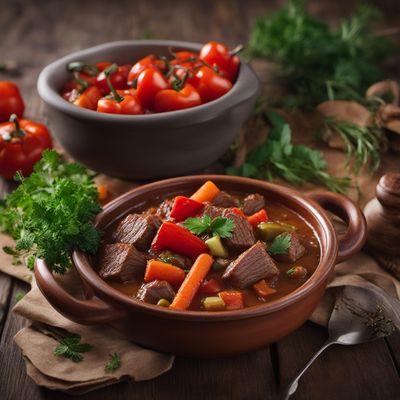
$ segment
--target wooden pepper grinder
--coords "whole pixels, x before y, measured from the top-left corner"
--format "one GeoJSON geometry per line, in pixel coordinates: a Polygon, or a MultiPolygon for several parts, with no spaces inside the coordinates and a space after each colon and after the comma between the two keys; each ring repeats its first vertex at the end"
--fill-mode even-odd
{"type": "Polygon", "coordinates": [[[389,173],[381,177],[376,189],[376,198],[373,199],[365,206],[364,211],[367,221],[368,230],[367,249],[381,265],[393,274],[400,280],[400,173],[389,173]]]}

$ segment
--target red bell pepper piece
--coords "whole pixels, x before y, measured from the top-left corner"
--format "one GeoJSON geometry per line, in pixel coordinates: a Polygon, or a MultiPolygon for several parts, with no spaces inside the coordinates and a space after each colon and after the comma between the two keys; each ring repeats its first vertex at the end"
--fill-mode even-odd
{"type": "Polygon", "coordinates": [[[219,292],[223,289],[222,288],[220,284],[216,279],[212,278],[208,280],[205,280],[202,284],[200,288],[200,292],[203,294],[211,295],[219,292]]]}
{"type": "Polygon", "coordinates": [[[238,215],[242,217],[246,217],[244,213],[240,208],[234,207],[232,209],[231,207],[231,211],[238,215]]]}
{"type": "Polygon", "coordinates": [[[201,254],[209,252],[208,246],[200,239],[184,228],[171,222],[164,222],[159,229],[152,243],[151,248],[152,252],[158,253],[164,250],[169,250],[179,254],[187,256],[194,259],[201,254]]]}
{"type": "Polygon", "coordinates": [[[195,200],[193,200],[184,196],[176,196],[170,214],[171,218],[174,218],[178,222],[182,221],[189,217],[192,217],[198,213],[202,208],[203,204],[195,200]]]}
{"type": "Polygon", "coordinates": [[[263,209],[261,209],[261,210],[248,217],[247,218],[248,222],[254,227],[257,227],[257,225],[268,220],[268,216],[265,210],[263,209]]]}

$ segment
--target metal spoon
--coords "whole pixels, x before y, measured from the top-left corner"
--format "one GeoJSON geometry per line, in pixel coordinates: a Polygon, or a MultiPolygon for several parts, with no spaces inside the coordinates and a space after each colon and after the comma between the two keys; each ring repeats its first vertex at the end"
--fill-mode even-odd
{"type": "Polygon", "coordinates": [[[337,299],[328,324],[329,337],[325,343],[299,372],[295,378],[281,393],[279,398],[287,400],[298,389],[298,381],[305,372],[320,354],[327,348],[333,344],[351,345],[364,343],[387,336],[394,332],[400,325],[400,301],[394,298],[390,298],[381,289],[369,283],[365,288],[354,286],[346,286],[337,299]]]}

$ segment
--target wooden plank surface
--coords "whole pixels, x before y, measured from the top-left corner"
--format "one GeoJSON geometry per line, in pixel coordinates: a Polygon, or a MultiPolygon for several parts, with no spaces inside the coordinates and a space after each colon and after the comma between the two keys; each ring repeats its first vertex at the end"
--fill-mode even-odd
{"type": "MultiPolygon", "coordinates": [[[[123,0],[112,2],[104,0],[37,1],[19,0],[0,0],[0,24],[3,34],[0,43],[0,61],[15,61],[21,68],[22,75],[14,80],[20,85],[27,105],[27,115],[47,123],[46,115],[35,89],[38,73],[49,62],[72,51],[108,41],[141,37],[144,32],[151,32],[154,37],[197,41],[220,40],[230,45],[245,42],[248,36],[248,26],[257,15],[275,10],[284,0],[265,1],[259,0],[221,0],[189,1],[123,0]]],[[[159,378],[141,383],[127,382],[86,395],[82,399],[238,399],[271,399],[275,397],[279,381],[285,382],[299,369],[326,339],[326,330],[308,322],[299,330],[278,343],[256,352],[233,358],[211,360],[177,359],[172,370],[159,378]]],[[[294,398],[311,400],[328,399],[400,399],[399,361],[400,347],[400,335],[396,334],[387,340],[351,348],[337,346],[328,350],[305,375],[294,398]]],[[[26,375],[21,353],[12,340],[13,335],[29,322],[11,313],[17,291],[27,291],[27,285],[0,274],[0,399],[66,399],[72,397],[39,388],[26,375]]],[[[313,0],[310,8],[318,15],[334,23],[342,16],[354,10],[356,0],[341,1],[313,0]]],[[[400,25],[399,1],[377,1],[387,16],[388,26],[400,25]]],[[[0,193],[4,192],[4,183],[0,181],[0,193]]]]}

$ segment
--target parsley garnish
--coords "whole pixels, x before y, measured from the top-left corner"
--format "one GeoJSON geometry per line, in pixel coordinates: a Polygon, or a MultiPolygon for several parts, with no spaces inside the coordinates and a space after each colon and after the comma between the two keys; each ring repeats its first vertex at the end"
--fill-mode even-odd
{"type": "Polygon", "coordinates": [[[105,365],[105,369],[104,367],[105,372],[110,373],[111,373],[120,368],[121,364],[120,354],[118,353],[114,353],[109,355],[109,360],[105,365]]]}
{"type": "Polygon", "coordinates": [[[71,265],[70,254],[75,247],[93,254],[97,249],[100,239],[100,234],[92,224],[92,220],[101,209],[98,200],[98,193],[91,174],[83,166],[74,163],[68,164],[63,163],[58,153],[54,151],[45,151],[41,160],[34,166],[34,172],[26,179],[20,173],[15,177],[20,183],[19,187],[13,192],[7,195],[4,201],[0,205],[0,228],[16,240],[15,248],[6,247],[3,250],[14,257],[15,264],[20,259],[24,259],[29,268],[33,268],[35,257],[43,258],[56,273],[64,273],[71,265]]]}
{"type": "Polygon", "coordinates": [[[291,244],[291,238],[290,234],[286,233],[282,233],[275,238],[268,250],[269,255],[273,255],[286,254],[291,244]]]}
{"type": "Polygon", "coordinates": [[[285,98],[285,106],[312,106],[329,99],[353,99],[359,101],[363,101],[365,90],[371,84],[384,78],[384,74],[381,66],[386,57],[396,51],[396,47],[385,38],[373,34],[371,27],[372,23],[380,17],[380,13],[374,8],[368,5],[361,5],[356,11],[351,18],[343,20],[336,29],[331,29],[328,24],[310,15],[306,9],[307,0],[289,0],[285,6],[275,13],[258,18],[252,28],[250,39],[247,49],[248,53],[251,57],[265,57],[278,63],[282,74],[296,95],[285,98]]]}
{"type": "Polygon", "coordinates": [[[202,217],[188,218],[183,222],[183,226],[194,234],[199,235],[205,232],[211,232],[215,236],[219,236],[222,238],[228,238],[232,236],[232,233],[235,228],[235,224],[234,221],[228,218],[221,217],[217,217],[213,219],[209,215],[205,215],[202,217]]]}
{"type": "Polygon", "coordinates": [[[18,302],[26,295],[26,293],[19,291],[17,293],[16,291],[15,297],[15,301],[18,302]]]}
{"type": "Polygon", "coordinates": [[[80,343],[81,337],[79,334],[72,334],[65,337],[61,340],[59,345],[55,348],[53,354],[57,356],[62,356],[70,359],[74,362],[81,362],[83,359],[83,355],[80,353],[84,353],[90,351],[92,347],[90,344],[84,343],[80,343]]]}
{"type": "Polygon", "coordinates": [[[317,184],[321,184],[336,192],[345,193],[350,184],[351,180],[347,177],[340,178],[330,175],[327,171],[327,166],[319,151],[307,147],[303,145],[294,145],[291,141],[291,129],[288,123],[280,116],[273,112],[268,112],[263,114],[264,118],[268,119],[272,126],[270,134],[267,141],[257,147],[247,155],[245,163],[239,168],[233,167],[227,168],[227,173],[231,175],[237,175],[261,179],[272,180],[275,178],[281,178],[292,184],[301,185],[307,182],[311,182],[317,184]]]}

